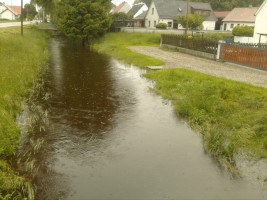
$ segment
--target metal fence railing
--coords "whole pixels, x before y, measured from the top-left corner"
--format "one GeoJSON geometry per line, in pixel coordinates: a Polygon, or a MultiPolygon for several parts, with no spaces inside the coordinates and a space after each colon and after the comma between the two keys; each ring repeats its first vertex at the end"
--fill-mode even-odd
{"type": "Polygon", "coordinates": [[[161,37],[162,44],[165,44],[183,48],[190,49],[194,50],[208,53],[216,55],[217,53],[218,46],[218,42],[217,41],[213,41],[206,38],[200,37],[189,37],[186,35],[176,35],[163,34],[161,37]]]}

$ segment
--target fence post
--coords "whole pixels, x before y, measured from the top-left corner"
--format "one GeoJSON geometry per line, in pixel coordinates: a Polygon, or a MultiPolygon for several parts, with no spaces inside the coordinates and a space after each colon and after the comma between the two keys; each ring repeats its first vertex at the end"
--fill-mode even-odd
{"type": "Polygon", "coordinates": [[[257,63],[256,67],[259,68],[260,68],[260,63],[261,51],[260,44],[258,47],[258,54],[257,63]]]}
{"type": "Polygon", "coordinates": [[[218,42],[218,46],[216,59],[217,61],[220,60],[220,56],[222,44],[226,43],[224,42],[226,41],[220,40],[218,42]]]}

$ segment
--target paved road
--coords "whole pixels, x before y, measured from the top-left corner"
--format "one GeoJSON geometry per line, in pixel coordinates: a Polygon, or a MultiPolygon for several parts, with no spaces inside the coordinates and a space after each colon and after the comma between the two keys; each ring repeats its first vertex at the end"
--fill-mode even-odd
{"type": "Polygon", "coordinates": [[[218,77],[247,83],[257,86],[259,86],[267,88],[267,72],[231,64],[219,62],[182,53],[178,52],[167,51],[163,50],[158,47],[129,47],[132,51],[146,55],[151,57],[156,58],[165,62],[164,68],[182,68],[218,77]]]}
{"type": "MultiPolygon", "coordinates": [[[[21,26],[21,22],[11,22],[9,23],[0,23],[0,28],[5,28],[10,27],[21,26]]],[[[25,22],[22,24],[26,25],[31,24],[31,22],[25,22]]]]}

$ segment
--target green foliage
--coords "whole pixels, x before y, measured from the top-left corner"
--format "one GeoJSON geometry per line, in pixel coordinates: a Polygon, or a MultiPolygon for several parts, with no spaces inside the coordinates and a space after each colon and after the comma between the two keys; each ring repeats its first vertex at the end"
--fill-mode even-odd
{"type": "Polygon", "coordinates": [[[63,0],[59,3],[58,8],[58,20],[57,22],[58,28],[61,32],[63,34],[69,38],[80,41],[84,44],[88,43],[90,44],[93,39],[104,35],[105,32],[109,29],[111,22],[110,18],[107,11],[107,6],[103,6],[108,0],[63,0]]]}
{"type": "Polygon", "coordinates": [[[165,23],[158,23],[156,26],[156,28],[161,29],[167,29],[167,24],[165,23]]]}
{"type": "Polygon", "coordinates": [[[23,9],[23,14],[24,18],[27,18],[29,20],[33,20],[34,18],[37,14],[37,12],[35,6],[32,4],[25,4],[24,8],[23,9]]]}
{"type": "MultiPolygon", "coordinates": [[[[188,27],[193,30],[200,29],[201,29],[201,27],[205,19],[206,18],[202,16],[197,13],[193,13],[195,14],[190,14],[188,18],[188,27]]],[[[174,20],[176,23],[181,24],[185,29],[186,25],[186,15],[180,16],[182,15],[177,15],[174,20]]]]}
{"type": "Polygon", "coordinates": [[[106,53],[111,55],[118,59],[123,60],[127,63],[135,65],[144,68],[150,65],[151,66],[162,65],[163,63],[162,61],[154,59],[150,57],[143,55],[135,53],[128,49],[127,47],[132,46],[159,46],[160,40],[160,34],[148,33],[129,33],[121,32],[119,33],[112,33],[106,34],[104,38],[101,38],[95,45],[94,43],[94,48],[103,53],[106,53]]]}
{"type": "Polygon", "coordinates": [[[232,30],[232,34],[235,36],[243,36],[252,37],[254,32],[254,29],[248,26],[237,26],[232,30]]]}
{"type": "Polygon", "coordinates": [[[255,156],[267,158],[267,147],[266,143],[267,139],[267,89],[256,87],[246,84],[227,80],[206,75],[182,69],[175,69],[171,70],[163,70],[156,72],[149,72],[146,76],[156,82],[155,91],[164,97],[172,101],[178,115],[184,117],[194,129],[203,134],[205,148],[220,160],[225,163],[230,167],[234,166],[234,155],[239,153],[240,150],[244,152],[250,152],[255,156]]]}
{"type": "Polygon", "coordinates": [[[0,29],[0,36],[1,40],[0,51],[0,58],[1,62],[0,69],[0,143],[0,197],[8,199],[8,196],[11,196],[11,199],[22,199],[22,195],[21,191],[24,186],[25,180],[17,175],[9,166],[7,161],[14,155],[18,147],[20,133],[15,121],[16,120],[16,116],[21,110],[21,103],[24,97],[29,94],[29,90],[40,71],[40,69],[46,66],[49,58],[47,48],[47,42],[48,36],[44,33],[38,31],[37,29],[28,27],[24,29],[24,37],[20,37],[20,27],[16,28],[10,28],[0,29]]]}
{"type": "Polygon", "coordinates": [[[118,13],[116,13],[112,15],[112,19],[113,21],[116,20],[127,20],[131,18],[125,13],[121,12],[118,13]]]}

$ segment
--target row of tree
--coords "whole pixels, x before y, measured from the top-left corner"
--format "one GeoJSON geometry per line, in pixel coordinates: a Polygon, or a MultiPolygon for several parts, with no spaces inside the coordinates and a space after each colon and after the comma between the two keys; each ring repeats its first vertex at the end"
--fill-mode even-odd
{"type": "MultiPolygon", "coordinates": [[[[248,7],[251,5],[255,7],[260,6],[263,2],[264,0],[227,0],[190,0],[193,2],[199,2],[210,3],[214,11],[230,11],[234,8],[241,7],[248,7]]],[[[150,6],[152,0],[135,0],[134,3],[146,3],[147,6],[150,6]]],[[[185,1],[187,0],[183,0],[185,1]]]]}

